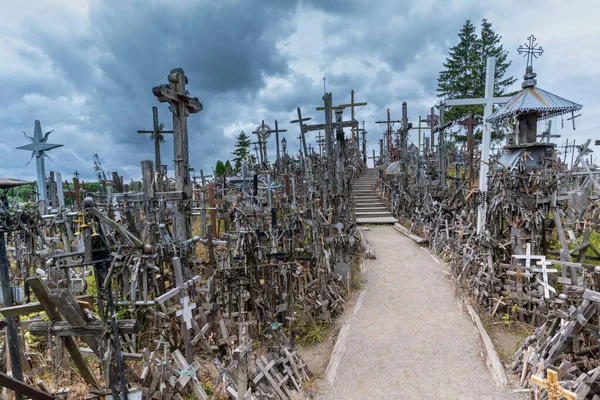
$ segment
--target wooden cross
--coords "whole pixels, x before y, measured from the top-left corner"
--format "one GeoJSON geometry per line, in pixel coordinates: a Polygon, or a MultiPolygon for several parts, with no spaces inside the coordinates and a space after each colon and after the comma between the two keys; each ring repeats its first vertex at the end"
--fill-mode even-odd
{"type": "Polygon", "coordinates": [[[427,127],[426,120],[419,116],[417,126],[413,126],[411,129],[419,130],[418,131],[418,150],[420,153],[421,149],[421,131],[424,130],[428,129],[427,127]],[[425,125],[424,126],[421,124],[425,123],[425,125]]]}
{"type": "Polygon", "coordinates": [[[481,124],[473,117],[473,113],[471,110],[468,117],[459,122],[459,126],[460,125],[467,127],[467,146],[469,169],[469,187],[472,188],[474,181],[474,166],[473,164],[474,148],[473,127],[481,124]]]}
{"type": "Polygon", "coordinates": [[[211,230],[213,238],[218,236],[217,225],[216,210],[216,206],[226,204],[227,201],[224,199],[215,199],[214,184],[210,183],[208,186],[208,196],[209,198],[207,204],[211,206],[210,212],[211,216],[211,230]]]}
{"type": "MultiPolygon", "coordinates": [[[[347,104],[341,104],[337,106],[333,106],[331,110],[338,109],[351,108],[351,119],[354,120],[355,114],[354,116],[354,111],[355,107],[364,106],[365,106],[369,103],[365,102],[355,103],[354,100],[354,90],[351,90],[351,102],[347,104]]],[[[352,126],[352,132],[351,143],[354,144],[355,140],[355,128],[356,127],[352,126]]],[[[318,107],[317,110],[324,110],[324,107],[318,107]]]]}
{"type": "Polygon", "coordinates": [[[304,153],[308,160],[305,167],[310,181],[311,168],[310,163],[310,159],[308,158],[307,145],[306,146],[305,129],[306,125],[303,122],[311,120],[311,117],[303,118],[301,112],[300,107],[298,107],[297,110],[298,119],[290,121],[290,123],[298,123],[300,128],[300,138],[302,149],[304,153]]]}
{"type": "Polygon", "coordinates": [[[279,121],[275,120],[275,129],[273,130],[269,129],[269,134],[274,132],[276,136],[275,138],[276,140],[276,161],[277,165],[279,165],[280,159],[279,140],[279,133],[286,132],[288,131],[286,129],[280,130],[278,127],[278,122],[279,121]]]}
{"type": "MultiPolygon", "coordinates": [[[[503,104],[509,101],[513,97],[495,97],[494,92],[496,61],[495,57],[487,57],[486,71],[485,94],[483,98],[455,99],[446,100],[444,104],[447,106],[454,106],[475,105],[484,104],[484,111],[483,118],[485,122],[493,113],[493,108],[494,104],[503,104]]],[[[481,192],[487,192],[488,186],[487,176],[489,169],[489,157],[491,145],[491,126],[488,122],[484,124],[481,148],[481,159],[479,175],[479,187],[481,192]]],[[[485,220],[485,212],[480,204],[478,211],[478,218],[477,233],[480,232],[485,220]]]]}
{"type": "MultiPolygon", "coordinates": [[[[169,102],[173,117],[175,187],[176,191],[181,192],[191,197],[192,189],[189,173],[189,163],[188,140],[187,117],[188,113],[198,113],[204,108],[197,98],[189,96],[186,87],[188,80],[182,68],[177,68],[171,70],[168,76],[168,84],[164,84],[157,86],[152,89],[153,94],[157,97],[160,102],[169,102]]],[[[190,213],[190,207],[189,202],[177,202],[177,206],[174,211],[175,233],[176,240],[181,241],[186,241],[189,237],[189,223],[188,216],[190,213]]]]}
{"type": "Polygon", "coordinates": [[[189,307],[189,297],[181,295],[185,288],[193,286],[195,282],[200,281],[201,277],[200,276],[196,276],[184,283],[180,257],[174,257],[172,260],[173,269],[176,285],[174,288],[155,299],[155,303],[162,305],[169,299],[177,295],[180,295],[180,302],[183,306],[183,310],[176,311],[176,316],[181,316],[181,329],[185,347],[186,359],[189,363],[193,363],[193,347],[189,330],[191,327],[191,310],[196,306],[189,307]]]}
{"type": "Polygon", "coordinates": [[[556,371],[548,369],[547,372],[547,379],[536,375],[531,375],[530,381],[534,384],[543,388],[548,392],[548,396],[549,400],[559,400],[563,398],[570,400],[577,400],[577,396],[576,394],[561,387],[558,381],[558,375],[556,371]]]}
{"type": "MultiPolygon", "coordinates": [[[[173,131],[164,130],[164,124],[159,124],[158,117],[158,111],[157,107],[153,106],[152,108],[153,118],[153,130],[137,130],[138,134],[150,134],[151,139],[154,143],[155,159],[155,165],[156,171],[160,173],[161,160],[160,151],[160,143],[164,140],[162,135],[168,133],[173,133],[173,131]]],[[[162,191],[162,184],[161,186],[162,178],[157,183],[157,191],[162,191]]]]}
{"type": "Polygon", "coordinates": [[[391,120],[390,114],[390,110],[388,108],[387,111],[387,119],[384,121],[376,121],[377,124],[381,124],[383,123],[387,124],[386,137],[387,138],[386,143],[388,151],[389,153],[391,150],[392,124],[395,123],[399,123],[402,121],[398,120],[391,120]]]}
{"type": "Polygon", "coordinates": [[[532,268],[532,272],[537,272],[542,273],[543,281],[537,279],[538,283],[543,286],[544,290],[544,297],[548,299],[550,298],[549,292],[551,291],[556,294],[554,287],[550,286],[548,278],[548,273],[556,273],[559,271],[556,269],[549,269],[546,267],[552,263],[546,260],[544,256],[541,261],[535,262],[541,268],[532,268]]]}
{"type": "Polygon", "coordinates": [[[193,317],[191,311],[196,308],[196,303],[189,304],[189,296],[185,296],[180,299],[180,304],[182,305],[182,309],[176,311],[176,315],[182,317],[182,322],[184,322],[188,330],[192,328],[192,324],[191,321],[193,317]]]}
{"type": "Polygon", "coordinates": [[[568,118],[567,121],[570,120],[572,121],[573,126],[573,130],[576,130],[575,123],[575,118],[579,117],[583,114],[574,115],[574,111],[572,111],[572,115],[571,118],[568,118]]]}

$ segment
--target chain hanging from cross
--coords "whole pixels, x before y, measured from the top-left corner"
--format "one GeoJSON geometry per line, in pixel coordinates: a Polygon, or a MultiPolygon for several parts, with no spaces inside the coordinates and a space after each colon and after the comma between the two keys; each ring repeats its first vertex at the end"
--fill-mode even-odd
{"type": "Polygon", "coordinates": [[[535,41],[537,40],[534,35],[530,35],[527,39],[528,39],[528,43],[523,43],[525,44],[519,46],[517,50],[520,55],[522,54],[525,57],[527,57],[527,67],[532,67],[533,58],[537,58],[543,54],[543,48],[535,41]]]}

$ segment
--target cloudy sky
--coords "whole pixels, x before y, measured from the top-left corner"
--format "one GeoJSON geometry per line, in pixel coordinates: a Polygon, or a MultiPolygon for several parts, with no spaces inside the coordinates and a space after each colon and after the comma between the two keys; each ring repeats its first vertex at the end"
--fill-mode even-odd
{"type": "MultiPolygon", "coordinates": [[[[35,118],[41,120],[43,132],[54,129],[48,141],[65,145],[50,152],[45,170],[58,170],[68,180],[77,169],[84,179],[94,179],[93,153],[98,152],[106,171],[118,171],[127,180],[140,178],[140,160],[153,158],[153,147],[147,136],[137,134],[136,130],[152,128],[151,106],[159,106],[159,118],[170,130],[172,123],[167,106],[152,95],[152,87],[166,82],[170,68],[182,67],[188,77],[190,94],[199,98],[205,110],[189,117],[190,161],[195,170],[211,171],[217,159],[228,159],[239,130],[250,132],[264,119],[269,125],[278,120],[292,151],[297,149],[298,126],[290,124],[298,106],[317,123],[323,122],[323,113],[315,110],[322,102],[324,76],[334,104],[350,102],[350,90],[355,89],[356,101],[366,101],[370,104],[357,110],[357,119],[364,122],[374,148],[384,128],[374,122],[385,118],[385,108],[390,108],[394,119],[399,118],[403,101],[408,102],[409,117],[413,122],[436,102],[436,80],[449,47],[457,42],[457,34],[467,18],[478,26],[485,16],[501,36],[513,62],[509,72],[521,81],[526,63],[515,49],[533,32],[546,52],[534,64],[540,87],[584,105],[574,133],[566,121],[563,130],[559,119],[554,125],[562,138],[595,139],[593,127],[599,120],[600,53],[600,4],[595,0],[568,2],[557,0],[516,1],[437,0],[307,0],[298,2],[281,0],[118,1],[50,0],[19,2],[0,0],[3,18],[0,27],[0,177],[35,179],[35,164],[26,165],[30,154],[13,148],[29,143],[22,132],[32,136],[35,118]]],[[[163,161],[172,164],[173,144],[168,136],[163,148],[163,161]]]]}

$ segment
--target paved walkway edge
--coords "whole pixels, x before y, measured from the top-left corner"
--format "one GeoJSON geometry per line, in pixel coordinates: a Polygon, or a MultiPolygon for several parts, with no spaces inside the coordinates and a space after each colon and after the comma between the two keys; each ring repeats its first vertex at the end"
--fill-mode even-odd
{"type": "Polygon", "coordinates": [[[466,307],[469,314],[473,322],[477,327],[485,347],[487,355],[487,365],[490,370],[492,377],[498,386],[502,387],[506,387],[508,383],[508,379],[503,365],[498,356],[493,343],[482,323],[479,316],[471,305],[467,304],[466,307]]]}

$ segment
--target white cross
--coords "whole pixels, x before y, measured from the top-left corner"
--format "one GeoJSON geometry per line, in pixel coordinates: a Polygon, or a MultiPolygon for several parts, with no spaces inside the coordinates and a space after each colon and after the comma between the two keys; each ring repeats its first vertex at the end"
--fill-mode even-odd
{"type": "MultiPolygon", "coordinates": [[[[487,57],[486,72],[485,95],[483,98],[457,99],[450,99],[445,101],[445,105],[449,106],[480,105],[484,105],[484,128],[481,149],[481,157],[479,181],[479,188],[481,192],[486,192],[488,188],[487,181],[487,176],[489,169],[489,153],[491,146],[491,125],[485,121],[493,114],[493,104],[502,104],[507,102],[513,97],[494,97],[495,69],[496,61],[494,57],[487,57]]],[[[481,204],[479,207],[477,231],[479,234],[485,222],[485,216],[484,209],[481,204]]]]}
{"type": "Polygon", "coordinates": [[[550,269],[546,268],[549,264],[550,266],[552,262],[546,261],[545,257],[540,261],[535,263],[542,268],[533,268],[531,272],[538,272],[542,273],[543,281],[538,278],[537,282],[544,287],[544,297],[548,299],[550,298],[549,292],[551,291],[556,295],[556,290],[551,286],[549,284],[548,277],[548,273],[556,273],[559,271],[556,269],[550,269]]]}
{"type": "Polygon", "coordinates": [[[188,330],[192,328],[191,319],[192,321],[192,315],[191,310],[196,309],[196,303],[189,304],[189,296],[185,296],[180,299],[180,303],[182,304],[182,309],[176,311],[176,315],[182,317],[185,323],[188,330]]]}
{"type": "Polygon", "coordinates": [[[525,260],[525,267],[527,270],[531,268],[531,260],[545,260],[545,256],[539,255],[532,255],[531,252],[531,243],[527,243],[526,246],[526,254],[524,255],[513,255],[512,257],[516,259],[517,260],[525,260]]]}

